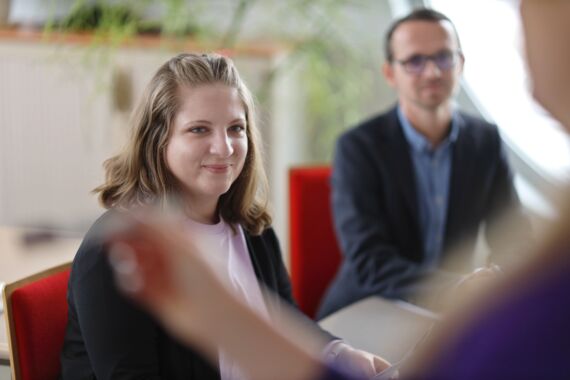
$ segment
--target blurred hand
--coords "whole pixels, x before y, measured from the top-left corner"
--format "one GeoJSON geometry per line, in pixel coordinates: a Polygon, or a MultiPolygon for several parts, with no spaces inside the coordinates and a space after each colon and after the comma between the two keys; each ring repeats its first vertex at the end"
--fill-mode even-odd
{"type": "Polygon", "coordinates": [[[119,288],[127,295],[147,308],[171,334],[209,358],[213,364],[218,362],[220,348],[253,380],[273,379],[275,374],[284,379],[314,379],[323,369],[317,353],[321,351],[324,344],[318,339],[312,339],[314,333],[291,320],[282,326],[286,334],[279,332],[266,320],[261,317],[226,288],[201,253],[196,242],[177,221],[167,216],[145,213],[130,218],[126,215],[126,227],[111,235],[109,256],[119,288]],[[290,340],[291,337],[304,337],[307,342],[302,339],[290,340]]]}
{"type": "Polygon", "coordinates": [[[356,349],[345,343],[340,342],[337,344],[342,345],[339,350],[334,362],[351,373],[368,378],[372,377],[390,366],[390,363],[378,356],[362,350],[356,349]]]}
{"type": "Polygon", "coordinates": [[[147,211],[125,217],[124,223],[129,226],[111,237],[110,259],[118,286],[123,292],[140,303],[164,323],[165,327],[190,343],[194,341],[194,336],[204,324],[203,320],[207,317],[206,313],[220,296],[222,286],[209,266],[202,258],[187,231],[183,229],[178,221],[170,217],[147,211]]]}
{"type": "Polygon", "coordinates": [[[502,275],[502,270],[497,265],[493,264],[492,265],[475,269],[474,271],[464,277],[458,284],[454,292],[454,297],[470,297],[485,289],[502,275]]]}

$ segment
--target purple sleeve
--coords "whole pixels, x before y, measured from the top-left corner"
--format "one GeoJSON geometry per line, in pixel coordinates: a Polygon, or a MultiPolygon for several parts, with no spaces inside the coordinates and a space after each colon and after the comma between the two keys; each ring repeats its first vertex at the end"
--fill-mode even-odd
{"type": "Polygon", "coordinates": [[[423,380],[445,380],[460,379],[464,380],[491,379],[570,379],[570,330],[567,325],[570,320],[570,298],[567,293],[570,286],[570,252],[566,257],[519,288],[501,303],[488,310],[476,320],[449,346],[444,349],[428,371],[419,377],[423,380]]]}

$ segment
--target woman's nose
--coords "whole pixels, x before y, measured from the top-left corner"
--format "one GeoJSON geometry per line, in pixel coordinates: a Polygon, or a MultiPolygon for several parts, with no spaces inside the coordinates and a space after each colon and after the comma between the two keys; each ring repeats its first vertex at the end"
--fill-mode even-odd
{"type": "Polygon", "coordinates": [[[228,157],[232,155],[234,150],[232,144],[231,138],[225,133],[219,133],[214,135],[211,143],[210,150],[211,153],[222,157],[228,157]]]}

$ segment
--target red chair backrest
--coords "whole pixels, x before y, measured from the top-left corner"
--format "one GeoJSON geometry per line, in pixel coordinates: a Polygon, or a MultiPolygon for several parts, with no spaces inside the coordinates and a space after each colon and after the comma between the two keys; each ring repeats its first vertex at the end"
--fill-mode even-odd
{"type": "Polygon", "coordinates": [[[332,221],[330,199],[330,180],[331,168],[327,166],[301,167],[291,168],[289,172],[290,242],[291,275],[293,294],[301,310],[310,317],[314,317],[323,295],[337,271],[341,258],[332,221]]]}
{"type": "Polygon", "coordinates": [[[64,265],[51,269],[12,284],[6,285],[5,294],[5,300],[8,326],[10,338],[11,363],[14,380],[57,380],[61,372],[60,361],[60,354],[63,344],[68,312],[66,295],[70,269],[69,263],[64,265]]]}

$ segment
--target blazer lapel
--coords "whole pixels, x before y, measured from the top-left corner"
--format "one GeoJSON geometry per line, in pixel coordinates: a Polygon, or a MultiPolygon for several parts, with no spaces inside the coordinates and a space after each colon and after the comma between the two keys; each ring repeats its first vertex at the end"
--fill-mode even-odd
{"type": "Polygon", "coordinates": [[[459,134],[453,147],[448,206],[446,225],[446,237],[451,227],[461,222],[463,209],[463,203],[469,199],[468,194],[471,188],[469,179],[473,172],[475,162],[473,160],[474,155],[473,151],[473,142],[466,126],[465,121],[459,114],[457,120],[459,130],[459,134]]]}
{"type": "Polygon", "coordinates": [[[260,266],[261,264],[258,259],[257,255],[255,254],[256,250],[253,244],[251,235],[246,231],[244,229],[244,235],[249,255],[256,277],[260,282],[264,283],[268,280],[263,277],[264,272],[260,266]]]}
{"type": "MultiPolygon", "coordinates": [[[[254,271],[260,285],[269,289],[277,294],[278,290],[278,287],[275,276],[271,276],[268,274],[273,272],[269,269],[272,267],[267,254],[258,254],[261,252],[268,252],[264,249],[261,249],[259,245],[264,243],[259,236],[254,237],[244,230],[244,234],[248,251],[254,271]]],[[[270,315],[278,315],[280,308],[279,302],[275,302],[275,298],[271,296],[269,292],[262,292],[262,295],[270,315]]]]}
{"type": "Polygon", "coordinates": [[[412,224],[417,237],[421,240],[421,236],[419,222],[417,218],[418,213],[417,196],[417,189],[414,169],[409,150],[410,148],[399,122],[395,108],[390,115],[392,120],[387,137],[383,148],[388,152],[384,159],[394,160],[387,165],[390,172],[390,177],[394,179],[398,187],[399,193],[403,196],[406,210],[407,210],[410,222],[412,224]]]}

